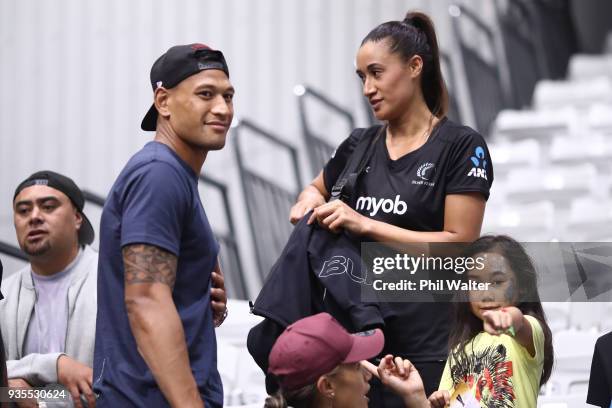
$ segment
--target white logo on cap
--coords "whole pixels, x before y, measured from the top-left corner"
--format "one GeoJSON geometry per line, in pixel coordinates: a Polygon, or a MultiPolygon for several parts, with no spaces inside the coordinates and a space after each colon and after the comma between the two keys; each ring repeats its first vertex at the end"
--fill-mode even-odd
{"type": "Polygon", "coordinates": [[[368,330],[352,334],[355,336],[364,337],[368,337],[373,335],[377,332],[374,329],[368,330]]]}
{"type": "Polygon", "coordinates": [[[46,179],[35,179],[37,180],[33,180],[33,185],[48,185],[48,180],[46,179]]]}
{"type": "Polygon", "coordinates": [[[160,88],[162,86],[163,82],[161,81],[157,81],[156,84],[157,88],[160,88]]]}

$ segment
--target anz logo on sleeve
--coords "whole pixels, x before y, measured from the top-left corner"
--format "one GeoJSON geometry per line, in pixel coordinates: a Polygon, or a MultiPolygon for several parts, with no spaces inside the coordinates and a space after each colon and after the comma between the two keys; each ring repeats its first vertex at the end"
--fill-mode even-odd
{"type": "Polygon", "coordinates": [[[470,156],[471,163],[475,166],[468,172],[467,176],[486,179],[487,181],[487,173],[486,169],[487,165],[487,160],[485,160],[485,152],[483,147],[477,146],[474,152],[474,156],[470,156]]]}

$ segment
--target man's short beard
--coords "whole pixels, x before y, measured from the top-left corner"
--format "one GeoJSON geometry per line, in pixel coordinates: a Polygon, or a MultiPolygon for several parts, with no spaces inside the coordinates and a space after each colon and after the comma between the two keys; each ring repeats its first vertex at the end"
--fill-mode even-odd
{"type": "Polygon", "coordinates": [[[210,151],[215,151],[223,149],[226,143],[224,139],[222,143],[217,144],[213,144],[209,143],[205,145],[199,144],[194,143],[187,140],[184,140],[185,143],[192,148],[196,150],[201,150],[201,151],[206,153],[210,151]]]}
{"type": "Polygon", "coordinates": [[[28,256],[37,257],[35,256],[40,256],[46,254],[51,248],[51,244],[47,241],[40,246],[39,246],[34,250],[29,249],[28,243],[24,245],[23,250],[28,256]]]}

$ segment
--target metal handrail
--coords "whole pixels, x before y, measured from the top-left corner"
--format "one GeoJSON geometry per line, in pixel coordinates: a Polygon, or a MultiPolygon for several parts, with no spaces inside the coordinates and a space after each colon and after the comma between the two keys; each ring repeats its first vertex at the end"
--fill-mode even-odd
{"type": "Polygon", "coordinates": [[[464,40],[459,24],[461,19],[469,20],[476,28],[484,33],[491,45],[491,49],[494,50],[494,33],[476,14],[465,8],[454,4],[450,9],[452,25],[460,48],[465,69],[467,82],[470,88],[470,98],[476,122],[476,128],[487,137],[492,123],[499,111],[508,106],[506,93],[503,86],[499,63],[489,63],[478,53],[476,48],[467,44],[464,40]]]}
{"type": "Polygon", "coordinates": [[[0,241],[0,253],[3,253],[10,256],[21,260],[28,261],[27,255],[19,248],[15,246],[5,242],[0,241]]]}
{"type": "MultiPolygon", "coordinates": [[[[302,182],[298,161],[298,155],[297,150],[294,146],[275,135],[265,130],[248,119],[241,119],[237,127],[235,129],[237,133],[239,128],[249,129],[256,133],[260,136],[274,144],[281,146],[290,153],[295,177],[296,185],[300,186],[302,182]]],[[[234,138],[234,139],[238,148],[238,138],[234,138]]],[[[241,152],[239,152],[237,148],[237,154],[241,152]]]]}
{"type": "Polygon", "coordinates": [[[537,20],[536,24],[539,28],[540,38],[542,45],[544,61],[544,66],[548,75],[551,79],[560,79],[565,78],[570,56],[579,51],[579,42],[575,24],[572,18],[571,3],[566,1],[534,0],[530,2],[535,11],[534,13],[537,20]]]}
{"type": "Polygon", "coordinates": [[[448,109],[447,116],[451,119],[461,123],[461,113],[458,107],[457,100],[457,90],[455,78],[455,74],[453,70],[453,63],[450,56],[446,53],[440,51],[440,57],[441,63],[445,66],[448,73],[448,78],[445,78],[445,83],[447,87],[448,99],[448,109]]]}
{"type": "MultiPolygon", "coordinates": [[[[228,246],[227,250],[232,252],[228,257],[233,254],[236,270],[231,270],[227,272],[228,276],[233,280],[234,274],[237,279],[238,288],[228,288],[237,292],[231,297],[239,299],[248,299],[248,293],[243,273],[243,268],[236,237],[234,222],[229,202],[228,190],[225,184],[206,175],[200,174],[199,179],[204,183],[209,185],[218,190],[221,195],[227,224],[229,232],[225,234],[217,233],[218,239],[228,246]],[[233,275],[230,277],[229,274],[233,275]]],[[[223,252],[220,259],[223,263],[223,252]]]]}
{"type": "Polygon", "coordinates": [[[290,200],[295,200],[302,182],[298,161],[297,149],[277,136],[263,129],[248,119],[242,119],[233,130],[234,134],[232,138],[234,145],[234,150],[239,170],[241,187],[245,199],[249,225],[252,241],[255,246],[255,252],[258,270],[262,282],[269,269],[280,253],[291,231],[291,227],[287,220],[278,221],[278,212],[288,210],[285,206],[290,205],[290,200]],[[290,191],[248,169],[245,165],[244,156],[241,146],[242,130],[249,130],[274,145],[288,152],[291,158],[295,183],[295,191],[290,191]],[[262,239],[258,234],[263,230],[271,235],[270,239],[262,239]],[[262,209],[270,209],[273,213],[268,214],[262,209]],[[257,202],[259,198],[264,198],[263,202],[257,202]]]}
{"type": "Polygon", "coordinates": [[[507,2],[507,7],[504,11],[496,2],[497,15],[500,25],[500,29],[508,66],[512,107],[518,109],[530,106],[536,83],[542,78],[546,76],[542,57],[544,53],[541,44],[538,40],[538,31],[534,19],[535,14],[534,10],[522,1],[511,0],[507,2]]]}
{"type": "Polygon", "coordinates": [[[106,199],[102,196],[92,192],[86,189],[83,189],[82,192],[85,200],[93,203],[102,207],[104,207],[105,201],[106,199]]]}
{"type": "Polygon", "coordinates": [[[480,29],[480,30],[485,32],[487,36],[493,39],[494,35],[493,30],[476,14],[469,9],[458,5],[454,5],[459,8],[460,12],[460,16],[452,16],[457,17],[464,16],[466,17],[480,29]]]}
{"type": "Polygon", "coordinates": [[[311,169],[314,174],[318,174],[325,164],[324,160],[329,158],[336,145],[332,144],[315,134],[309,123],[306,107],[306,98],[310,97],[327,107],[333,112],[337,113],[347,122],[349,131],[355,128],[355,122],[352,113],[338,104],[322,93],[308,86],[298,85],[293,89],[298,98],[298,106],[304,141],[308,153],[311,169]]]}

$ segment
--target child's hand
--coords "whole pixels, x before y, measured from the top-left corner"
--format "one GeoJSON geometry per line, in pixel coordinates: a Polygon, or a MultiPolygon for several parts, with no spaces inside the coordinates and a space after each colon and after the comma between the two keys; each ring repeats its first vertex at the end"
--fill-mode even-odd
{"type": "Polygon", "coordinates": [[[450,404],[450,394],[448,390],[440,390],[433,392],[430,396],[428,400],[432,408],[444,408],[450,404]]]}
{"type": "Polygon", "coordinates": [[[490,334],[495,335],[499,335],[505,333],[515,336],[515,330],[513,326],[513,318],[512,314],[502,308],[503,309],[497,310],[493,310],[487,311],[482,314],[483,318],[484,326],[484,331],[490,334]]]}

